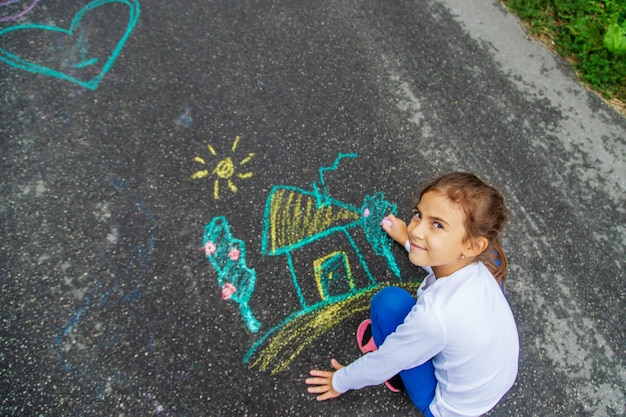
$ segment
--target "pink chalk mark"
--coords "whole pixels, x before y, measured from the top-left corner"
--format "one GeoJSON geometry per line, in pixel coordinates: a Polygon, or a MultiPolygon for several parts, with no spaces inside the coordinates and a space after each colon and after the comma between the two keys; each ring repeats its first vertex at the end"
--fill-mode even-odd
{"type": "Polygon", "coordinates": [[[208,257],[209,256],[216,252],[216,247],[214,243],[210,241],[206,243],[204,247],[205,253],[208,257]]]}
{"type": "Polygon", "coordinates": [[[236,291],[236,287],[230,283],[226,283],[222,288],[221,292],[223,300],[227,300],[231,298],[232,296],[236,291]]]}
{"type": "Polygon", "coordinates": [[[229,255],[228,255],[231,260],[236,261],[238,260],[240,255],[240,251],[236,249],[232,249],[229,253],[229,255]]]}
{"type": "Polygon", "coordinates": [[[370,212],[369,208],[365,208],[364,212],[363,213],[364,217],[369,217],[371,214],[371,210],[370,212]]]}
{"type": "MultiPolygon", "coordinates": [[[[0,17],[0,22],[5,22],[18,19],[28,13],[39,1],[40,0],[35,0],[27,6],[23,6],[23,10],[20,12],[16,14],[7,16],[0,17]]],[[[9,0],[2,3],[0,3],[0,7],[3,7],[12,4],[17,2],[13,0],[9,0]]]]}

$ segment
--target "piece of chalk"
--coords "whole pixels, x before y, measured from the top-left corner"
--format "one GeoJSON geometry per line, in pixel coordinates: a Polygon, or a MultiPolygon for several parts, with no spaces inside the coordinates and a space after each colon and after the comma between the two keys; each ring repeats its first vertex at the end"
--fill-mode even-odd
{"type": "Polygon", "coordinates": [[[392,223],[392,221],[386,217],[381,221],[381,225],[391,227],[392,223]]]}

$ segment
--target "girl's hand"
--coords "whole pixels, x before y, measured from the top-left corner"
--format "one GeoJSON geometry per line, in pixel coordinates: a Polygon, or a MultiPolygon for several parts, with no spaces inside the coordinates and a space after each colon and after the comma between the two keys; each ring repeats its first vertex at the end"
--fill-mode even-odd
{"type": "MultiPolygon", "coordinates": [[[[305,379],[305,384],[312,385],[306,390],[310,393],[315,394],[321,394],[316,397],[317,401],[322,401],[338,397],[341,394],[334,390],[332,386],[332,378],[335,371],[311,370],[310,375],[314,377],[305,379]]],[[[331,365],[336,371],[344,367],[335,359],[331,359],[331,365]]]]}
{"type": "Polygon", "coordinates": [[[407,226],[403,220],[399,219],[392,214],[390,214],[381,221],[382,228],[387,232],[387,234],[391,237],[397,242],[403,246],[408,239],[408,235],[407,226]]]}

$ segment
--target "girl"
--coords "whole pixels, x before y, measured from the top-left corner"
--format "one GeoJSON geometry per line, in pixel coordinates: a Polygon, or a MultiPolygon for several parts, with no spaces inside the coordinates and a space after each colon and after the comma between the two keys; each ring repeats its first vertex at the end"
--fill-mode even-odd
{"type": "Polygon", "coordinates": [[[364,355],[346,367],[333,358],[331,364],[335,371],[312,370],[305,382],[310,385],[307,392],[316,394],[319,401],[336,397],[349,390],[382,383],[395,390],[392,377],[398,373],[410,398],[426,417],[455,416],[478,416],[492,409],[514,383],[518,368],[519,341],[514,319],[503,292],[507,262],[499,237],[508,218],[502,194],[470,173],[451,173],[434,180],[422,190],[409,225],[391,214],[382,221],[382,228],[396,241],[405,246],[411,263],[425,268],[429,273],[418,289],[417,301],[406,291],[397,287],[386,287],[372,298],[369,319],[361,324],[357,333],[357,342],[364,355]]]}

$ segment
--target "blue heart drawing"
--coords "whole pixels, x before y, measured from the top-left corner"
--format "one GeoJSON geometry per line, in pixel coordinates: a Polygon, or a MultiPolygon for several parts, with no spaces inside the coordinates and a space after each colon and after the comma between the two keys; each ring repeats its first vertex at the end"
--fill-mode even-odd
{"type": "MultiPolygon", "coordinates": [[[[129,6],[129,18],[126,30],[107,59],[100,72],[88,81],[81,80],[61,71],[55,70],[29,61],[0,47],[0,59],[13,67],[66,80],[92,90],[96,89],[104,75],[109,71],[123,47],[138,20],[140,12],[140,8],[138,0],[96,0],[91,2],[84,7],[75,15],[69,28],[67,29],[51,26],[34,24],[20,25],[10,27],[0,30],[0,37],[9,32],[25,30],[39,30],[59,33],[73,36],[75,29],[77,29],[81,20],[87,12],[103,5],[113,3],[121,3],[129,6]]],[[[97,62],[97,57],[82,63],[76,66],[76,68],[82,68],[97,62]]]]}

